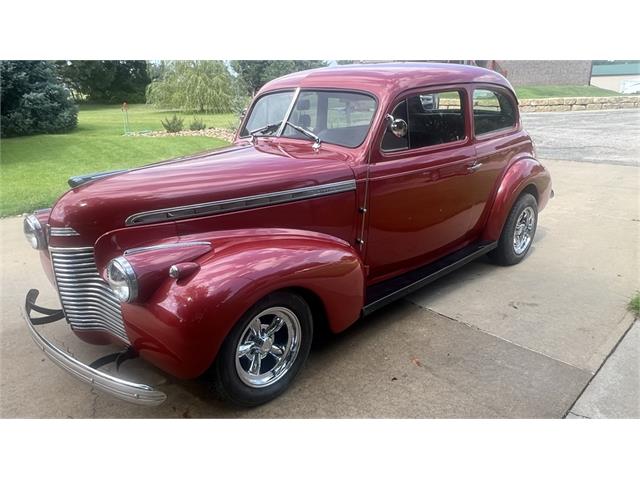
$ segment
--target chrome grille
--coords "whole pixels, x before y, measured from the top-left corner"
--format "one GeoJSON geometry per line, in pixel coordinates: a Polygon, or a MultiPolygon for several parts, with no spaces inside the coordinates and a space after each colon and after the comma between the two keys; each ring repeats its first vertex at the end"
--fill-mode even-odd
{"type": "Polygon", "coordinates": [[[98,273],[94,257],[94,251],[91,246],[86,248],[50,248],[51,257],[60,299],[67,319],[73,328],[79,330],[101,330],[106,331],[129,343],[126,335],[122,318],[120,303],[108,285],[98,273]]]}

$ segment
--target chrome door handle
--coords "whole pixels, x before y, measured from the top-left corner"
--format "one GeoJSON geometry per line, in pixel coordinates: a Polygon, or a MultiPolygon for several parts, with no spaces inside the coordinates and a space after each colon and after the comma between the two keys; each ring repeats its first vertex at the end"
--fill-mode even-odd
{"type": "Polygon", "coordinates": [[[476,163],[468,167],[469,172],[474,172],[478,170],[483,164],[481,163],[476,163]]]}

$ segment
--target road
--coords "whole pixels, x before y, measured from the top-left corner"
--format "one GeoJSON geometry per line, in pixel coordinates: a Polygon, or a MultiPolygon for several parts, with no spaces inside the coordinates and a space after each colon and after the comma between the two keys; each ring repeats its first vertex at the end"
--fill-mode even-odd
{"type": "Polygon", "coordinates": [[[522,114],[524,126],[535,141],[539,157],[545,159],[563,160],[640,166],[640,109],[623,109],[616,110],[569,112],[552,112],[526,113],[522,114]]]}
{"type": "MultiPolygon", "coordinates": [[[[239,417],[282,418],[348,417],[435,418],[561,418],[566,414],[634,320],[626,310],[627,300],[640,285],[638,277],[638,250],[640,232],[638,151],[622,148],[613,156],[599,156],[605,150],[590,142],[596,131],[616,131],[630,143],[637,130],[637,113],[617,112],[621,114],[527,114],[525,124],[537,140],[540,153],[552,174],[556,196],[540,216],[539,229],[529,257],[515,267],[496,267],[483,258],[369,317],[322,347],[313,350],[307,365],[287,394],[264,406],[248,410],[231,407],[214,398],[205,380],[177,382],[138,360],[124,363],[124,375],[159,385],[169,398],[160,408],[146,408],[130,405],[80,384],[44,357],[31,341],[18,309],[28,288],[40,288],[43,304],[56,305],[56,295],[42,273],[37,256],[23,239],[19,217],[0,220],[2,277],[0,339],[0,417],[40,418],[239,417]],[[567,149],[553,150],[553,143],[573,135],[584,159],[599,159],[583,163],[567,157],[567,149]]],[[[84,345],[62,323],[40,327],[44,333],[85,361],[91,361],[108,350],[84,345]]],[[[614,135],[601,133],[602,141],[625,144],[614,135]]]]}

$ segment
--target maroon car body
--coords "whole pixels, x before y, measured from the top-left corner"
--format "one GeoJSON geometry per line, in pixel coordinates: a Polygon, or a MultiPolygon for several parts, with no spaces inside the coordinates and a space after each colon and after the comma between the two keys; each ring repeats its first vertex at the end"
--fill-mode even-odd
{"type": "Polygon", "coordinates": [[[45,231],[47,244],[40,252],[43,266],[54,285],[63,290],[67,277],[59,275],[76,252],[92,253],[98,274],[104,278],[109,261],[125,255],[137,277],[138,295],[134,302],[120,302],[120,317],[97,311],[85,318],[81,308],[98,307],[106,301],[94,295],[95,302],[70,305],[73,296],[94,293],[75,289],[72,277],[61,302],[72,329],[86,342],[122,344],[161,369],[178,378],[194,378],[204,373],[214,362],[226,337],[246,311],[273,291],[295,291],[310,305],[316,325],[323,321],[333,333],[343,331],[378,301],[396,298],[390,293],[421,285],[418,279],[440,274],[496,247],[512,207],[524,191],[534,196],[540,211],[551,197],[551,177],[535,156],[532,142],[520,123],[514,91],[502,76],[481,68],[446,64],[393,64],[328,68],[297,73],[270,82],[261,89],[252,105],[271,92],[342,91],[365,93],[375,104],[364,139],[358,146],[345,146],[325,141],[315,146],[307,137],[250,136],[242,125],[233,146],[100,177],[90,177],[62,196],[51,209],[35,214],[45,231]],[[463,134],[439,144],[385,151],[381,146],[389,127],[389,116],[402,101],[420,95],[421,100],[443,91],[459,94],[463,134]],[[477,89],[497,93],[514,106],[511,125],[488,133],[474,134],[474,108],[483,101],[473,98],[477,89]],[[172,265],[191,265],[186,274],[175,278],[167,274],[172,265]],[[112,320],[123,327],[114,329],[112,320]]]}

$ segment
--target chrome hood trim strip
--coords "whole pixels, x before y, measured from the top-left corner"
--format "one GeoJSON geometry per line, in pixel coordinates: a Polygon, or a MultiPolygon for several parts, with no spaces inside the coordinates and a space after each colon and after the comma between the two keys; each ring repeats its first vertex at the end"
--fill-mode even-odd
{"type": "Polygon", "coordinates": [[[124,255],[126,256],[144,252],[149,251],[177,248],[183,248],[197,246],[211,246],[211,242],[207,241],[188,241],[190,242],[171,243],[154,245],[150,246],[143,247],[139,247],[128,249],[124,251],[124,255]]]}
{"type": "Polygon", "coordinates": [[[130,216],[125,220],[125,225],[129,226],[170,221],[178,219],[198,217],[231,212],[242,210],[267,206],[339,193],[355,190],[357,185],[354,179],[344,181],[270,193],[190,205],[169,208],[137,213],[130,216]]]}

